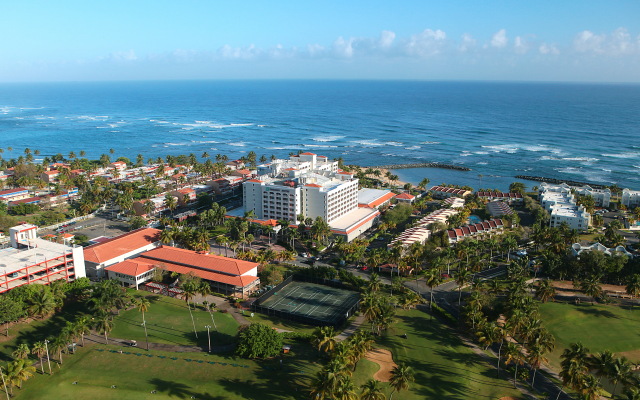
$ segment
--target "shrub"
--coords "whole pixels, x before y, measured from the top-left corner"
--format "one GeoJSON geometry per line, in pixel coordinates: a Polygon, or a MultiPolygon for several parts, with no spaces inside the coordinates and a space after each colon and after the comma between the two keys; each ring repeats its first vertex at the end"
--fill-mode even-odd
{"type": "Polygon", "coordinates": [[[247,358],[269,358],[277,355],[282,351],[283,341],[283,336],[274,329],[264,324],[258,323],[253,323],[248,326],[242,328],[238,335],[238,344],[236,350],[236,355],[247,358]]]}

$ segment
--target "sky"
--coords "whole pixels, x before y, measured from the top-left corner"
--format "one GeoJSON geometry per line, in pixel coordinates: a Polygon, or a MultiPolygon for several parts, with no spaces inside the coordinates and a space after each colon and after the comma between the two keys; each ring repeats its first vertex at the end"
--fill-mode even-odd
{"type": "Polygon", "coordinates": [[[640,0],[524,1],[436,1],[424,0],[376,1],[274,1],[256,0],[106,1],[34,0],[3,2],[0,21],[0,82],[147,80],[191,79],[380,79],[614,82],[640,82],[640,0]]]}

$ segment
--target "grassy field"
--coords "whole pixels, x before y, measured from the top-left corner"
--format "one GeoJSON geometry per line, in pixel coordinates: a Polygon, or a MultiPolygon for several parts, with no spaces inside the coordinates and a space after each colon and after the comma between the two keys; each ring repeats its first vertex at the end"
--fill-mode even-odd
{"type": "MultiPolygon", "coordinates": [[[[145,315],[150,342],[180,345],[205,345],[207,341],[206,325],[214,326],[210,314],[201,308],[191,308],[198,333],[198,339],[196,343],[191,317],[184,301],[166,296],[148,295],[151,305],[145,315]]],[[[136,308],[125,311],[121,311],[119,315],[114,318],[114,328],[110,335],[117,338],[137,340],[141,346],[145,339],[144,330],[142,326],[142,315],[136,308]]],[[[211,333],[212,346],[234,343],[239,325],[229,313],[214,312],[213,316],[217,331],[212,328],[211,333]]]]}
{"type": "Polygon", "coordinates": [[[292,331],[304,333],[312,333],[316,328],[313,326],[307,325],[284,319],[273,316],[269,316],[261,314],[256,312],[253,317],[250,317],[251,311],[245,311],[246,317],[250,322],[262,323],[272,327],[289,331],[292,331]]]}
{"type": "Polygon", "coordinates": [[[415,399],[497,399],[504,396],[511,396],[521,399],[521,393],[513,388],[511,383],[505,379],[497,379],[495,365],[490,365],[463,343],[454,330],[434,319],[430,319],[429,315],[419,310],[398,311],[397,321],[380,343],[390,349],[396,362],[404,362],[415,370],[415,382],[411,385],[410,390],[394,397],[410,400],[415,399]],[[409,339],[404,339],[400,335],[407,333],[409,339]]]}
{"type": "Polygon", "coordinates": [[[263,399],[267,400],[286,399],[307,399],[305,387],[318,368],[317,364],[308,361],[313,350],[307,345],[294,345],[291,353],[285,356],[281,366],[278,359],[256,362],[228,356],[208,355],[204,353],[175,353],[154,351],[123,354],[117,352],[122,347],[93,345],[78,351],[76,355],[66,357],[62,369],[55,368],[53,376],[39,375],[26,382],[22,390],[14,389],[17,399],[90,399],[94,400],[121,399],[135,400],[144,399],[179,399],[220,400],[263,399]]]}
{"type": "Polygon", "coordinates": [[[626,356],[633,361],[640,361],[640,308],[632,308],[613,305],[558,303],[549,302],[541,305],[540,310],[544,324],[556,338],[556,347],[549,357],[550,363],[554,369],[559,370],[560,356],[564,349],[574,342],[581,342],[592,352],[600,352],[607,349],[626,356]]]}

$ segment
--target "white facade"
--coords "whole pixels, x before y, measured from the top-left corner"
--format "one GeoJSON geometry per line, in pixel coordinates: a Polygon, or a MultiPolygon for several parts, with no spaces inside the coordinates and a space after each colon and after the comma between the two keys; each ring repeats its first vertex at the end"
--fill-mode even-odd
{"type": "Polygon", "coordinates": [[[325,156],[321,156],[311,153],[301,153],[301,154],[291,156],[288,160],[282,159],[277,159],[267,163],[257,166],[257,172],[258,176],[267,175],[274,177],[284,171],[296,171],[300,173],[304,173],[310,171],[315,171],[338,172],[338,161],[331,161],[325,156]]]}
{"type": "Polygon", "coordinates": [[[550,213],[550,227],[558,227],[564,222],[572,229],[580,231],[586,231],[591,223],[591,215],[585,211],[583,207],[577,205],[574,197],[571,191],[571,187],[565,184],[557,185],[551,185],[543,182],[539,187],[541,205],[550,213]]]}
{"type": "Polygon", "coordinates": [[[640,206],[640,191],[635,191],[624,188],[622,194],[621,203],[629,209],[633,209],[640,206]]]}
{"type": "Polygon", "coordinates": [[[245,211],[253,210],[258,219],[286,219],[293,223],[297,223],[297,216],[301,214],[308,218],[322,217],[329,224],[333,221],[345,215],[358,207],[358,181],[351,174],[340,172],[317,171],[301,173],[293,170],[281,172],[277,177],[271,177],[264,175],[257,179],[248,180],[243,185],[243,204],[245,211]]]}
{"type": "Polygon", "coordinates": [[[593,197],[596,206],[607,208],[610,206],[611,193],[610,189],[594,189],[589,186],[585,185],[585,186],[574,189],[576,194],[582,196],[589,196],[593,197]]]}

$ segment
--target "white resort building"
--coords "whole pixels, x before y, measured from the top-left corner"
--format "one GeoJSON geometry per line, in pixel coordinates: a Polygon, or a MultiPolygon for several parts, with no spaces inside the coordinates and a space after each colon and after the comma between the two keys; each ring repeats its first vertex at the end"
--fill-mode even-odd
{"type": "Polygon", "coordinates": [[[608,208],[610,204],[611,194],[610,189],[594,189],[587,185],[575,188],[574,189],[575,194],[581,196],[589,196],[593,197],[596,206],[601,207],[608,208]]]}
{"type": "Polygon", "coordinates": [[[287,220],[293,224],[297,223],[299,215],[314,219],[320,216],[328,223],[334,233],[345,236],[350,241],[371,227],[375,220],[380,214],[375,208],[359,207],[358,194],[358,180],[351,173],[337,170],[337,162],[327,161],[326,157],[308,153],[303,153],[287,161],[279,160],[258,167],[258,178],[243,182],[243,211],[253,211],[259,220],[287,220]]]}
{"type": "Polygon", "coordinates": [[[640,206],[640,191],[635,191],[625,188],[622,193],[621,204],[627,207],[627,209],[633,209],[640,206]]]}
{"type": "Polygon", "coordinates": [[[539,187],[540,200],[541,204],[550,214],[550,227],[558,227],[564,222],[571,228],[582,232],[587,230],[591,222],[591,215],[585,211],[583,207],[577,205],[570,186],[565,184],[557,185],[548,184],[543,182],[539,187]]]}
{"type": "Polygon", "coordinates": [[[56,243],[36,237],[37,227],[28,223],[10,228],[9,234],[11,247],[0,249],[0,293],[6,292],[16,287],[29,284],[40,284],[47,285],[52,282],[58,280],[72,281],[80,277],[85,277],[85,267],[82,247],[56,243]]]}

